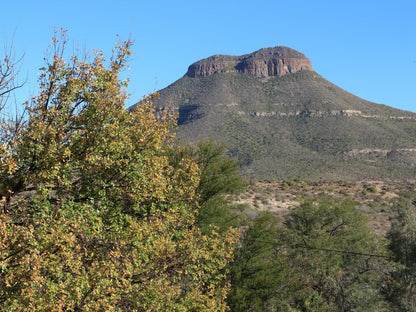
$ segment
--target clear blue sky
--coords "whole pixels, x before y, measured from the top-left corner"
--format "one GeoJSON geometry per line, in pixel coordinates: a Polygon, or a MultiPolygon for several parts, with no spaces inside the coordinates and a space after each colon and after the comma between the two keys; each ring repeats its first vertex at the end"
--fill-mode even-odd
{"type": "Polygon", "coordinates": [[[119,34],[125,40],[131,33],[135,44],[128,74],[131,78],[130,91],[132,95],[131,104],[147,94],[167,86],[183,76],[190,64],[200,59],[216,54],[240,55],[250,53],[261,48],[281,45],[293,48],[303,53],[311,60],[315,71],[345,90],[370,101],[416,112],[416,0],[333,0],[329,1],[315,0],[282,1],[278,0],[191,0],[187,1],[161,0],[119,0],[25,1],[3,1],[1,5],[0,31],[3,38],[14,39],[16,52],[25,54],[21,72],[28,77],[27,87],[19,92],[18,97],[24,99],[36,93],[38,68],[43,66],[43,59],[54,30],[62,27],[68,30],[71,46],[77,46],[87,50],[100,49],[108,56],[119,34]]]}

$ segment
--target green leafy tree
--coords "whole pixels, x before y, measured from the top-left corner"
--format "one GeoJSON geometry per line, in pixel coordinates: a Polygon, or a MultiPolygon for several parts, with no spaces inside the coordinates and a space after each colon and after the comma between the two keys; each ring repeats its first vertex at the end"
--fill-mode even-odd
{"type": "Polygon", "coordinates": [[[194,159],[200,169],[200,179],[196,191],[198,202],[200,207],[197,218],[197,222],[203,232],[208,234],[214,227],[221,232],[226,232],[231,225],[235,227],[246,223],[246,218],[230,202],[229,195],[244,188],[245,182],[238,170],[238,162],[234,159],[230,158],[224,154],[224,147],[216,145],[212,140],[202,140],[195,146],[185,146],[174,150],[171,156],[171,162],[174,167],[180,168],[179,159],[188,158],[194,159]]]}
{"type": "Polygon", "coordinates": [[[330,199],[325,199],[318,201],[307,201],[292,213],[286,222],[288,239],[295,247],[292,251],[295,257],[301,257],[305,264],[300,273],[309,276],[314,295],[323,299],[327,306],[326,311],[388,311],[389,307],[384,300],[381,292],[385,275],[389,266],[387,260],[388,256],[385,247],[386,242],[370,232],[366,223],[367,219],[358,209],[357,203],[350,201],[337,201],[330,199]]]}
{"type": "Polygon", "coordinates": [[[296,306],[296,298],[301,295],[302,290],[307,288],[303,279],[299,279],[299,276],[290,274],[290,259],[284,256],[284,246],[283,248],[280,241],[281,229],[278,225],[280,222],[276,216],[269,212],[262,212],[257,216],[249,230],[244,234],[241,247],[236,251],[235,260],[231,265],[232,287],[228,300],[230,307],[232,311],[291,311],[291,307],[296,306]]]}
{"type": "Polygon", "coordinates": [[[394,209],[396,213],[396,217],[393,221],[388,236],[390,241],[389,248],[393,253],[394,259],[399,266],[391,272],[391,277],[387,293],[389,299],[393,304],[395,311],[416,311],[416,205],[416,201],[410,196],[402,196],[401,200],[395,205],[394,209]]]}
{"type": "Polygon", "coordinates": [[[258,216],[253,225],[244,235],[242,247],[236,252],[236,260],[231,266],[233,288],[229,298],[230,307],[235,311],[389,311],[389,305],[384,299],[382,291],[385,276],[389,267],[386,257],[384,242],[371,233],[366,224],[366,220],[354,202],[346,201],[339,202],[329,199],[306,201],[287,216],[283,224],[270,214],[262,214],[258,216]]]}
{"type": "MultiPolygon", "coordinates": [[[[101,52],[96,53],[92,59],[72,57],[68,63],[64,59],[66,36],[64,31],[61,37],[54,36],[52,56],[40,74],[40,93],[28,105],[29,116],[25,125],[10,139],[2,138],[0,154],[1,207],[0,218],[0,304],[5,311],[226,311],[225,298],[229,289],[226,266],[232,257],[237,234],[231,229],[220,234],[214,231],[203,235],[196,223],[199,198],[196,191],[200,182],[200,168],[192,158],[180,158],[176,169],[169,159],[173,149],[173,136],[174,116],[164,115],[157,117],[150,98],[143,100],[134,111],[128,112],[125,107],[127,81],[119,80],[119,74],[125,68],[131,45],[130,41],[119,43],[107,64],[101,52]]],[[[8,125],[4,124],[5,133],[12,131],[8,125]]]]}

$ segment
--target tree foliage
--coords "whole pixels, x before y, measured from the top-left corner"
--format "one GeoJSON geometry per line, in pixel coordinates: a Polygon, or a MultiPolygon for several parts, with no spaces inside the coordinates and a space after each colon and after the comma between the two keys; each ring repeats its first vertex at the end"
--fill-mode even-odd
{"type": "Polygon", "coordinates": [[[195,146],[186,145],[176,149],[171,156],[171,162],[174,167],[179,168],[178,160],[185,158],[189,158],[194,159],[200,169],[200,180],[196,189],[196,194],[200,208],[198,212],[197,221],[199,226],[204,233],[208,233],[214,228],[221,232],[225,232],[231,226],[240,226],[245,223],[244,215],[238,212],[230,202],[229,195],[244,188],[245,184],[244,180],[238,170],[238,162],[224,155],[224,147],[216,145],[212,140],[202,140],[195,146]]]}
{"type": "MultiPolygon", "coordinates": [[[[196,192],[200,181],[200,168],[194,160],[186,157],[178,159],[176,168],[171,164],[174,118],[168,115],[156,116],[150,98],[146,98],[130,113],[125,108],[127,82],[119,79],[120,72],[125,68],[131,45],[130,41],[118,43],[108,63],[99,51],[90,59],[73,56],[68,62],[64,58],[66,35],[64,31],[61,37],[54,36],[52,55],[39,77],[40,93],[28,105],[29,116],[27,122],[12,136],[1,137],[0,164],[1,197],[0,230],[0,303],[5,311],[220,311],[226,310],[225,298],[228,290],[225,267],[232,257],[237,232],[229,230],[220,235],[214,231],[203,234],[196,224],[199,199],[196,192]]],[[[2,124],[7,134],[13,131],[8,124],[2,124]]]]}
{"type": "Polygon", "coordinates": [[[276,216],[269,212],[263,212],[258,215],[253,224],[243,237],[242,246],[237,250],[234,263],[231,265],[232,281],[232,288],[228,299],[231,311],[290,311],[291,299],[297,296],[297,289],[301,288],[298,284],[303,282],[299,277],[289,274],[289,259],[282,257],[280,250],[280,230],[277,225],[279,221],[276,216]]]}
{"type": "Polygon", "coordinates": [[[392,271],[390,282],[387,294],[389,299],[394,303],[395,311],[416,311],[416,210],[416,203],[415,199],[404,195],[399,202],[395,205],[394,209],[396,216],[392,223],[392,226],[388,234],[390,242],[389,247],[393,253],[395,262],[399,265],[396,270],[392,271]]]}
{"type": "Polygon", "coordinates": [[[232,266],[232,279],[233,287],[228,301],[233,311],[389,311],[389,306],[383,296],[384,278],[389,268],[383,242],[370,232],[366,225],[364,216],[357,208],[355,203],[347,201],[339,202],[328,199],[308,200],[288,215],[283,224],[274,216],[269,213],[261,214],[257,217],[252,227],[245,233],[242,247],[236,252],[236,259],[232,266]]]}

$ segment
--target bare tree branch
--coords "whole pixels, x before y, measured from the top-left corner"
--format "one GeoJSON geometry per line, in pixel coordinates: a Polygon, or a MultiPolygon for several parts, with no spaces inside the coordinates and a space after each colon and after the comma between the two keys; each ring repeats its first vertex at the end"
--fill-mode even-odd
{"type": "Polygon", "coordinates": [[[14,40],[9,44],[5,38],[4,46],[3,55],[0,56],[0,111],[3,110],[6,104],[14,90],[20,88],[24,85],[26,81],[20,82],[18,80],[18,75],[20,71],[20,66],[24,56],[24,54],[17,58],[14,48],[14,40]]]}

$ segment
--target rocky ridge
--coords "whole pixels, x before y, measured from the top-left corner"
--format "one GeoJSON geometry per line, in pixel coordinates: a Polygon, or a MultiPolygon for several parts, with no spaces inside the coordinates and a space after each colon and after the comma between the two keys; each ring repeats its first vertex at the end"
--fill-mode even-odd
{"type": "Polygon", "coordinates": [[[194,78],[199,77],[204,77],[212,75],[216,73],[233,72],[249,73],[261,78],[272,77],[280,77],[284,75],[298,72],[304,70],[313,71],[311,61],[306,56],[299,52],[290,48],[279,46],[272,48],[265,48],[252,53],[240,56],[219,55],[215,55],[199,61],[189,66],[186,76],[194,78]]]}
{"type": "Polygon", "coordinates": [[[416,116],[390,116],[370,115],[364,114],[359,110],[350,110],[347,109],[343,110],[331,110],[327,111],[313,110],[300,110],[288,112],[264,111],[254,111],[249,113],[242,111],[237,111],[237,115],[248,115],[258,117],[285,117],[300,116],[317,117],[321,118],[326,117],[342,116],[349,117],[357,117],[379,119],[386,119],[407,120],[416,121],[416,116]]]}

